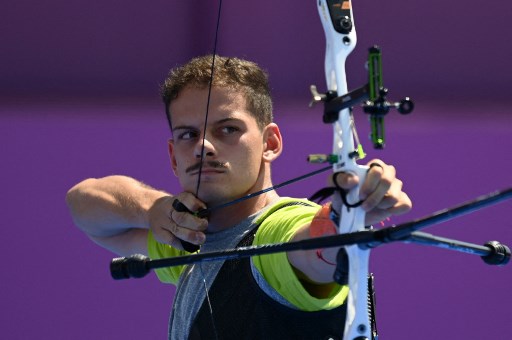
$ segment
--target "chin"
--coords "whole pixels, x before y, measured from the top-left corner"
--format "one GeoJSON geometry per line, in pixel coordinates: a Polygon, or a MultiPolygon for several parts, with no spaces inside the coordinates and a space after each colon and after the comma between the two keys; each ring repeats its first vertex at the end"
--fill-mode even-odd
{"type": "Polygon", "coordinates": [[[201,191],[198,198],[208,206],[206,207],[212,207],[232,201],[235,198],[227,198],[223,196],[212,194],[201,194],[201,191]]]}
{"type": "Polygon", "coordinates": [[[202,192],[203,189],[207,189],[204,186],[202,190],[200,186],[198,198],[208,206],[211,207],[230,202],[244,195],[235,195],[227,193],[221,190],[206,190],[202,192]]]}

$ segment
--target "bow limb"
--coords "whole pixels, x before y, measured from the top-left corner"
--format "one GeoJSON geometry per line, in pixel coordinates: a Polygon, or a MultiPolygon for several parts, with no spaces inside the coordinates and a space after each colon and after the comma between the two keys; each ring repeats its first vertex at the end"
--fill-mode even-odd
{"type": "MultiPolygon", "coordinates": [[[[345,60],[355,47],[357,40],[350,1],[344,1],[337,3],[333,1],[321,0],[318,4],[318,10],[325,33],[326,39],[325,72],[328,90],[335,92],[338,97],[348,93],[345,68],[345,60]]],[[[347,304],[347,314],[343,339],[351,339],[362,338],[371,339],[371,329],[367,303],[369,251],[360,249],[357,245],[345,247],[347,258],[349,264],[348,279],[349,292],[347,304]]],[[[347,202],[353,204],[359,201],[359,187],[364,181],[368,167],[357,165],[357,153],[354,142],[353,118],[350,107],[339,111],[337,120],[333,122],[333,152],[337,160],[333,165],[333,172],[348,172],[359,177],[359,186],[349,191],[347,195],[347,202]]],[[[347,233],[359,231],[364,229],[365,214],[363,209],[344,205],[338,205],[333,208],[340,213],[340,219],[337,224],[339,233],[347,233]]]]}

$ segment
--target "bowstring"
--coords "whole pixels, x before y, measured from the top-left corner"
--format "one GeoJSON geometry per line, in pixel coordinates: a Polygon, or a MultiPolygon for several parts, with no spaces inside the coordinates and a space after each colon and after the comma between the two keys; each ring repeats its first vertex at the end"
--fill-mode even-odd
{"type": "Polygon", "coordinates": [[[210,103],[212,86],[213,86],[214,75],[215,63],[215,59],[217,51],[218,34],[219,30],[221,13],[222,4],[222,0],[219,0],[219,5],[218,10],[216,27],[215,32],[214,45],[213,49],[211,70],[209,86],[208,87],[208,92],[205,117],[203,132],[202,143],[201,148],[200,163],[198,177],[196,188],[196,197],[198,197],[203,165],[206,135],[210,103]]]}
{"type": "MultiPolygon", "coordinates": [[[[222,4],[222,0],[219,0],[219,4],[218,9],[216,26],[215,33],[214,44],[212,56],[212,61],[210,77],[207,100],[205,117],[203,129],[202,143],[201,147],[200,160],[200,164],[198,174],[198,178],[196,188],[195,196],[198,198],[201,179],[203,164],[205,156],[204,154],[208,119],[212,87],[213,85],[215,65],[215,59],[217,51],[218,39],[218,35],[219,31],[221,14],[222,4]]],[[[215,320],[208,287],[203,270],[202,264],[200,262],[199,266],[200,272],[202,276],[204,289],[205,290],[206,300],[209,308],[213,331],[215,335],[215,339],[218,339],[218,334],[217,329],[215,324],[215,320]]]]}

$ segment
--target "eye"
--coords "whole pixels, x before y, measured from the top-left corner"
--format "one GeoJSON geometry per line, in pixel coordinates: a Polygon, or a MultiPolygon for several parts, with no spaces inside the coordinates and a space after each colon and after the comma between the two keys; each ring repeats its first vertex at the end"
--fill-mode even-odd
{"type": "Polygon", "coordinates": [[[196,138],[197,138],[198,134],[197,131],[192,130],[188,130],[179,134],[178,137],[179,140],[190,140],[196,138]]]}
{"type": "Polygon", "coordinates": [[[239,130],[239,128],[232,126],[226,126],[221,128],[221,132],[226,135],[232,134],[238,132],[239,130]]]}

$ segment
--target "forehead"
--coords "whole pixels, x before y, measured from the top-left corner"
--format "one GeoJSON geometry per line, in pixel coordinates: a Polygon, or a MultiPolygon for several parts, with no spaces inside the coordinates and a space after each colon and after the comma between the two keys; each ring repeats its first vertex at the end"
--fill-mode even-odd
{"type": "Polygon", "coordinates": [[[212,121],[229,118],[235,118],[245,120],[255,120],[248,110],[246,98],[242,92],[223,87],[212,87],[210,94],[208,88],[185,87],[170,104],[169,108],[173,125],[180,124],[190,124],[200,122],[204,124],[206,112],[208,107],[208,120],[212,121]]]}

